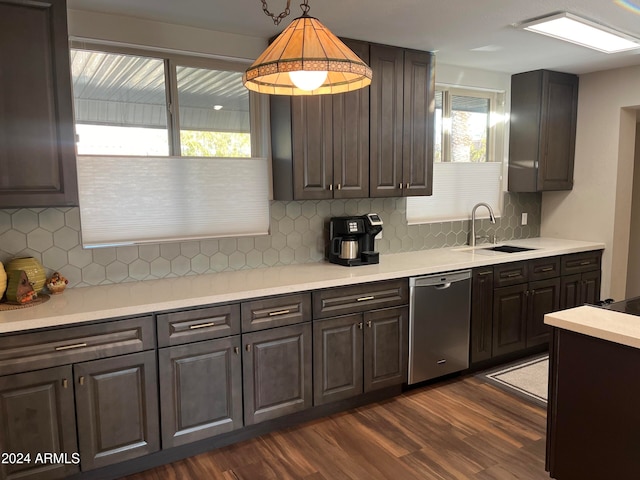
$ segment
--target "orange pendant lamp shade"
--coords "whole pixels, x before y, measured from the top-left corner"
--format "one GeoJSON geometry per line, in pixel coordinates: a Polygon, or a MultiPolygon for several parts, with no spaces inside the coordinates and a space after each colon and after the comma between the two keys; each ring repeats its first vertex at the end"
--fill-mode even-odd
{"type": "Polygon", "coordinates": [[[292,22],[259,57],[243,76],[243,82],[248,89],[261,93],[283,95],[310,95],[333,94],[351,91],[366,87],[371,83],[372,73],[371,68],[316,19],[305,14],[292,22]]]}

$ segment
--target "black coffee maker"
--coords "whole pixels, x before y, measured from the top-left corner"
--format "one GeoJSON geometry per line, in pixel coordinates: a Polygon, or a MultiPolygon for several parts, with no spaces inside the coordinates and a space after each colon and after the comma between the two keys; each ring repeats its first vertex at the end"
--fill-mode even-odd
{"type": "Polygon", "coordinates": [[[329,224],[329,261],[335,263],[347,266],[374,264],[379,263],[379,253],[375,251],[374,239],[382,230],[383,221],[375,212],[361,216],[337,217],[331,218],[329,224]]]}

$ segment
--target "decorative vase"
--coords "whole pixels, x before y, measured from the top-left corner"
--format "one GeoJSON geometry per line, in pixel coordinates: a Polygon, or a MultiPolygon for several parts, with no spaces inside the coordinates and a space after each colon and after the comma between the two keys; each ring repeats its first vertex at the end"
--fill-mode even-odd
{"type": "Polygon", "coordinates": [[[26,273],[30,283],[31,283],[36,294],[41,292],[45,284],[46,278],[45,270],[38,260],[32,257],[13,258],[7,265],[6,268],[7,271],[14,270],[21,270],[26,273]]]}
{"type": "Polygon", "coordinates": [[[7,285],[7,276],[2,262],[0,262],[0,299],[2,298],[6,289],[7,285]]]}

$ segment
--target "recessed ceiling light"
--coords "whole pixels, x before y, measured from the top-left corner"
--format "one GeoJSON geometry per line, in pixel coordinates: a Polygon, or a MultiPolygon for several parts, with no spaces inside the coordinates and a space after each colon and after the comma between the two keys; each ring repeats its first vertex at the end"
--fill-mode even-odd
{"type": "Polygon", "coordinates": [[[607,53],[613,53],[640,48],[640,40],[612,29],[569,13],[564,12],[519,24],[520,28],[552,37],[607,53]]]}
{"type": "Polygon", "coordinates": [[[221,105],[215,105],[214,104],[213,109],[217,111],[222,109],[224,107],[221,105]]]}

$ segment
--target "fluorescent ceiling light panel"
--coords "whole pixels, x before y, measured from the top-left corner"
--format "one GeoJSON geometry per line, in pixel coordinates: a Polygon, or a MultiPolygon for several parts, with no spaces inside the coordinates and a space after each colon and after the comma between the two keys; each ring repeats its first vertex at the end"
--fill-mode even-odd
{"type": "Polygon", "coordinates": [[[640,39],[634,38],[604,26],[565,12],[521,24],[521,28],[590,48],[606,53],[613,53],[640,48],[640,39]]]}

